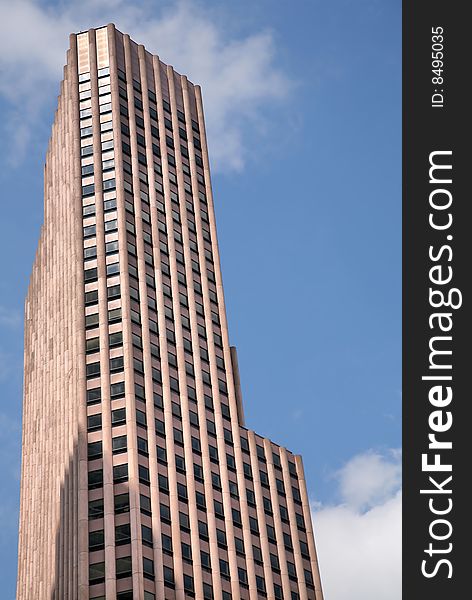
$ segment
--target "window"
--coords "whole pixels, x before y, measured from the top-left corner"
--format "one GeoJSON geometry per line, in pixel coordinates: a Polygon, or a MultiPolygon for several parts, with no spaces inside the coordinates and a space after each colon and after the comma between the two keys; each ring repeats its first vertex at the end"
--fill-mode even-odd
{"type": "Polygon", "coordinates": [[[169,493],[168,479],[167,477],[159,473],[158,478],[158,482],[159,490],[165,493],[169,493]]]}
{"type": "MultiPolygon", "coordinates": [[[[92,237],[96,235],[96,227],[95,225],[91,225],[83,228],[83,234],[84,238],[88,238],[92,237]]],[[[85,281],[89,281],[94,278],[88,278],[87,275],[87,269],[85,272],[85,281]]],[[[94,277],[96,280],[97,276],[97,269],[95,268],[96,269],[91,269],[88,271],[94,271],[95,273],[94,277]]]]}
{"type": "Polygon", "coordinates": [[[111,418],[112,426],[117,426],[126,423],[126,410],[125,408],[121,408],[119,409],[113,410],[112,413],[111,418]]]}
{"type": "Polygon", "coordinates": [[[98,326],[99,324],[99,314],[97,313],[93,313],[95,314],[87,315],[85,318],[85,325],[87,329],[93,328],[98,326]]]}
{"type": "Polygon", "coordinates": [[[274,594],[276,599],[279,600],[283,600],[283,591],[281,586],[277,584],[274,584],[274,594]]]}
{"type": "Polygon", "coordinates": [[[243,463],[243,469],[245,477],[252,480],[252,471],[251,466],[247,463],[243,463]]]}
{"type": "Polygon", "coordinates": [[[121,436],[112,438],[112,446],[113,454],[117,454],[119,453],[126,452],[127,450],[127,436],[125,435],[121,436]]]}
{"type": "Polygon", "coordinates": [[[103,498],[99,498],[101,499],[93,500],[89,501],[88,512],[89,519],[95,519],[102,518],[104,514],[104,503],[103,498]]]}
{"type": "Polygon", "coordinates": [[[120,267],[118,262],[110,264],[109,263],[106,267],[106,273],[108,277],[110,277],[120,273],[120,267]]]}
{"type": "Polygon", "coordinates": [[[313,586],[314,582],[313,581],[313,577],[311,571],[305,569],[304,572],[305,581],[309,586],[313,586]]]}
{"type": "Polygon", "coordinates": [[[92,431],[100,430],[102,426],[102,416],[99,412],[99,414],[89,415],[87,418],[87,431],[91,432],[92,431]]]}
{"type": "Polygon", "coordinates": [[[265,487],[269,487],[269,483],[268,474],[264,471],[260,470],[259,473],[260,477],[261,485],[265,487]]]}
{"type": "Polygon", "coordinates": [[[120,383],[111,384],[110,388],[111,398],[112,399],[123,397],[125,394],[125,383],[123,382],[118,382],[120,383]]]}
{"type": "Polygon", "coordinates": [[[185,485],[181,483],[177,482],[177,488],[178,498],[180,501],[187,502],[188,498],[187,493],[187,489],[185,485]]]}
{"type": "Polygon", "coordinates": [[[247,571],[244,569],[239,567],[238,569],[238,573],[239,581],[242,585],[247,585],[248,580],[247,579],[247,571]]]}
{"type": "Polygon", "coordinates": [[[216,473],[212,472],[212,484],[214,489],[220,490],[221,488],[221,481],[220,476],[216,473]]]}
{"type": "Polygon", "coordinates": [[[130,523],[115,526],[115,543],[117,546],[126,544],[130,543],[131,539],[131,534],[130,523]]]}
{"type": "Polygon", "coordinates": [[[182,431],[176,428],[175,427],[173,431],[174,435],[174,442],[180,445],[183,445],[183,435],[182,431]]]}
{"type": "Polygon", "coordinates": [[[188,561],[192,561],[192,552],[191,545],[190,545],[183,542],[181,544],[182,554],[183,558],[188,561]]]}
{"type": "Polygon", "coordinates": [[[172,522],[171,521],[171,516],[170,509],[167,505],[163,504],[160,504],[160,516],[162,521],[168,523],[172,522]]]}
{"type": "Polygon", "coordinates": [[[129,493],[125,493],[114,496],[114,506],[115,514],[120,514],[129,512],[129,493]]]}
{"type": "Polygon", "coordinates": [[[303,541],[300,541],[300,548],[302,557],[308,559],[309,561],[310,557],[309,550],[307,543],[303,541]]]}
{"type": "Polygon", "coordinates": [[[108,320],[109,324],[121,321],[122,313],[121,308],[115,308],[117,309],[109,310],[108,313],[108,320]]]}
{"type": "Polygon", "coordinates": [[[88,460],[94,460],[98,459],[102,457],[102,442],[100,441],[96,441],[98,442],[94,442],[88,443],[88,460]]]}
{"type": "Polygon", "coordinates": [[[236,537],[235,538],[235,545],[236,551],[239,555],[243,555],[245,554],[245,550],[244,543],[243,539],[236,537]]]}
{"type": "Polygon", "coordinates": [[[107,288],[107,296],[110,301],[110,299],[119,298],[120,296],[120,285],[115,285],[107,288]]]}
{"type": "Polygon", "coordinates": [[[150,579],[154,579],[154,561],[146,557],[143,557],[143,573],[144,577],[150,579]]]}
{"type": "Polygon", "coordinates": [[[303,515],[296,513],[296,521],[298,529],[302,530],[303,532],[305,529],[305,523],[303,515]]]}
{"type": "Polygon", "coordinates": [[[105,562],[96,563],[89,565],[89,584],[92,585],[104,582],[105,578],[105,562]]]}
{"type": "Polygon", "coordinates": [[[109,335],[109,343],[110,347],[114,347],[121,346],[123,342],[122,334],[121,330],[120,332],[116,332],[109,335]]]}
{"type": "Polygon", "coordinates": [[[249,453],[249,446],[247,438],[241,437],[241,446],[242,450],[248,453],[249,453]]]}
{"type": "Polygon", "coordinates": [[[287,562],[287,566],[288,574],[290,578],[296,580],[297,576],[295,565],[292,562],[288,561],[287,562]]]}
{"type": "Polygon", "coordinates": [[[189,595],[193,595],[194,591],[194,581],[192,576],[185,574],[183,575],[184,583],[184,588],[186,592],[188,592],[189,595]]]}
{"type": "Polygon", "coordinates": [[[175,458],[176,468],[178,472],[185,473],[186,469],[185,465],[185,461],[184,457],[180,456],[181,455],[176,455],[175,458]]]}
{"type": "Polygon", "coordinates": [[[110,360],[110,372],[113,373],[119,372],[124,370],[124,359],[123,355],[118,357],[112,358],[110,360]]]}
{"type": "Polygon", "coordinates": [[[140,511],[144,514],[148,515],[149,517],[151,514],[151,503],[150,498],[142,494],[140,496],[140,511]]]}
{"type": "Polygon", "coordinates": [[[276,485],[278,493],[282,495],[285,495],[285,489],[283,481],[279,479],[276,479],[276,485]]]}
{"type": "Polygon", "coordinates": [[[198,521],[198,524],[199,536],[204,539],[208,539],[208,528],[206,523],[201,521],[198,521]]]}
{"type": "Polygon", "coordinates": [[[284,532],[283,535],[284,545],[287,550],[293,550],[293,546],[292,541],[290,534],[284,532]]]}
{"type": "Polygon", "coordinates": [[[214,511],[216,516],[222,518],[224,518],[224,508],[222,503],[216,500],[214,500],[214,511]]]}
{"type": "Polygon", "coordinates": [[[205,497],[204,493],[203,493],[196,491],[196,503],[197,507],[203,510],[206,510],[206,504],[205,497]]]}
{"type": "Polygon", "coordinates": [[[85,293],[85,305],[89,305],[94,304],[98,302],[98,290],[93,290],[85,293]]]}
{"type": "Polygon", "coordinates": [[[195,478],[197,481],[202,482],[204,481],[203,473],[203,469],[201,465],[194,463],[194,474],[195,478]]]}
{"type": "Polygon", "coordinates": [[[255,535],[259,535],[259,531],[257,519],[253,517],[249,517],[250,527],[251,533],[253,533],[255,535]]]}
{"type": "MultiPolygon", "coordinates": [[[[84,259],[91,259],[96,258],[97,254],[97,250],[96,246],[92,246],[84,249],[84,259]]],[[[92,208],[94,209],[93,205],[92,208]]]]}
{"type": "Polygon", "coordinates": [[[253,490],[249,489],[247,489],[246,492],[247,501],[250,506],[254,507],[256,506],[255,495],[253,490]]]}
{"type": "Polygon", "coordinates": [[[122,482],[127,481],[128,477],[128,465],[126,464],[120,464],[122,465],[117,465],[113,467],[113,479],[114,483],[118,483],[122,482]]]}
{"type": "Polygon", "coordinates": [[[211,570],[211,563],[210,554],[204,551],[200,551],[201,561],[201,565],[203,569],[211,570]]]}
{"type": "Polygon", "coordinates": [[[267,535],[269,542],[276,543],[276,535],[275,530],[272,526],[268,525],[267,526],[267,535]]]}
{"type": "Polygon", "coordinates": [[[292,486],[292,493],[294,502],[299,503],[301,503],[301,499],[300,492],[298,488],[292,486]]]}
{"type": "Polygon", "coordinates": [[[169,568],[171,567],[164,566],[163,570],[164,574],[164,582],[165,586],[174,588],[174,574],[173,569],[169,568]]]}
{"type": "Polygon", "coordinates": [[[229,563],[226,561],[220,558],[219,562],[221,575],[226,578],[229,579],[230,575],[229,563]]]}
{"type": "Polygon", "coordinates": [[[118,579],[127,577],[131,576],[132,572],[132,562],[131,557],[125,557],[121,558],[116,558],[116,578],[118,579]]]}
{"type": "Polygon", "coordinates": [[[167,456],[166,449],[160,446],[156,446],[157,458],[158,462],[162,464],[166,464],[167,462],[167,456]]]}
{"type": "Polygon", "coordinates": [[[138,465],[138,474],[140,483],[147,485],[151,484],[150,483],[150,473],[148,468],[142,465],[138,465]]]}
{"type": "Polygon", "coordinates": [[[232,517],[234,525],[237,526],[241,527],[242,525],[241,515],[240,511],[234,508],[232,508],[232,517]]]}
{"type": "Polygon", "coordinates": [[[280,567],[279,560],[277,555],[271,553],[270,556],[270,561],[272,569],[277,572],[280,571],[280,567]]]}
{"type": "Polygon", "coordinates": [[[258,592],[259,592],[265,595],[266,594],[266,590],[265,581],[263,577],[256,575],[256,585],[258,592]]]}
{"type": "Polygon", "coordinates": [[[89,353],[93,353],[99,351],[99,347],[100,347],[99,343],[99,339],[100,338],[96,337],[95,338],[91,338],[86,340],[86,352],[89,353]]]}
{"type": "Polygon", "coordinates": [[[88,478],[88,484],[89,490],[93,490],[95,489],[103,486],[103,471],[102,469],[98,469],[95,471],[89,471],[88,478]]]}
{"type": "Polygon", "coordinates": [[[233,498],[238,498],[239,496],[238,487],[236,483],[230,480],[229,482],[229,486],[230,494],[233,498]]]}
{"type": "Polygon", "coordinates": [[[226,547],[227,545],[226,535],[224,531],[219,529],[216,530],[217,536],[217,541],[219,546],[222,547],[226,547]]]}
{"type": "Polygon", "coordinates": [[[148,454],[148,444],[146,439],[139,437],[137,439],[137,448],[139,453],[144,455],[147,456],[148,454]]]}
{"type": "Polygon", "coordinates": [[[213,589],[211,585],[212,584],[203,583],[203,588],[204,600],[213,600],[213,589]]]}
{"type": "Polygon", "coordinates": [[[101,389],[99,388],[88,389],[86,394],[87,398],[87,404],[90,405],[98,403],[101,401],[101,389]]]}
{"type": "Polygon", "coordinates": [[[280,511],[281,520],[288,523],[289,521],[289,517],[287,508],[283,505],[280,505],[279,509],[280,511]]]}

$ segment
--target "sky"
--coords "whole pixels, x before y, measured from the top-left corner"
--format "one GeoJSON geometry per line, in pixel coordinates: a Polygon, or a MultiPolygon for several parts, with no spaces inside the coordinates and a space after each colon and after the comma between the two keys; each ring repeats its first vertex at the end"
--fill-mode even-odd
{"type": "Polygon", "coordinates": [[[247,426],[303,456],[309,494],[312,504],[322,580],[327,600],[395,600],[400,597],[401,450],[401,4],[399,0],[314,0],[164,1],[84,0],[80,2],[0,1],[0,180],[3,197],[0,221],[0,468],[3,474],[0,501],[0,576],[3,600],[13,600],[15,594],[17,521],[20,472],[23,302],[42,220],[43,165],[70,33],[111,22],[203,88],[219,239],[231,343],[237,345],[247,426]]]}

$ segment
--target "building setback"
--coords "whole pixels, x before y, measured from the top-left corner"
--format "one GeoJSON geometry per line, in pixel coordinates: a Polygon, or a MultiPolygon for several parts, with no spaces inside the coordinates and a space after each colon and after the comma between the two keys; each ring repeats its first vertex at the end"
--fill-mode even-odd
{"type": "Polygon", "coordinates": [[[25,307],[25,352],[22,471],[17,600],[119,600],[248,599],[323,600],[309,506],[301,458],[245,428],[235,348],[229,344],[200,88],[110,25],[72,36],[45,164],[44,220],[25,307]]]}

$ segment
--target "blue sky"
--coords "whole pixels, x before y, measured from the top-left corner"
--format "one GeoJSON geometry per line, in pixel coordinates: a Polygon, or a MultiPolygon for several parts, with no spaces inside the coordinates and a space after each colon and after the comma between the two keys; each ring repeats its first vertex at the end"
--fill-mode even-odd
{"type": "MultiPolygon", "coordinates": [[[[1,152],[0,175],[3,198],[0,244],[2,260],[0,283],[0,433],[2,481],[0,504],[0,576],[5,600],[13,600],[16,564],[16,512],[18,507],[22,360],[22,307],[42,217],[42,169],[69,33],[111,21],[202,86],[209,130],[217,220],[231,342],[238,348],[247,426],[303,455],[310,496],[318,511],[348,506],[359,524],[367,511],[350,505],[345,468],[353,465],[372,475],[375,485],[387,485],[387,496],[371,500],[370,510],[382,508],[398,491],[397,452],[401,444],[400,301],[401,295],[401,3],[393,0],[271,1],[207,2],[136,2],[133,9],[121,0],[85,1],[80,8],[68,2],[0,2],[0,70],[1,152]],[[187,27],[188,41],[174,42],[180,27],[187,27]],[[360,454],[370,464],[352,462],[360,454]]],[[[344,600],[343,592],[328,581],[334,600],[344,600]]],[[[377,592],[371,598],[394,598],[377,592]]]]}

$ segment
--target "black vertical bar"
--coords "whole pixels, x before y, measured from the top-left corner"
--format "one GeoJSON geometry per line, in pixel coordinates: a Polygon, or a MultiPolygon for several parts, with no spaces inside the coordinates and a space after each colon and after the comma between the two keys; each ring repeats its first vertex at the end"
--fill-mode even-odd
{"type": "Polygon", "coordinates": [[[467,90],[471,88],[471,25],[467,15],[467,2],[403,1],[403,312],[403,460],[404,476],[403,539],[403,599],[448,600],[472,596],[468,585],[471,571],[471,496],[472,470],[469,464],[472,454],[472,396],[468,375],[472,374],[471,287],[472,270],[469,266],[472,248],[472,151],[471,105],[467,90]],[[451,471],[427,471],[438,460],[442,469],[451,466],[451,471]],[[451,169],[438,167],[430,173],[431,162],[451,169]],[[428,447],[435,441],[444,443],[442,447],[428,447]],[[443,298],[454,306],[440,306],[443,298]],[[438,350],[453,353],[449,354],[433,354],[438,350]]]}

